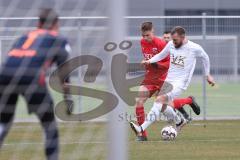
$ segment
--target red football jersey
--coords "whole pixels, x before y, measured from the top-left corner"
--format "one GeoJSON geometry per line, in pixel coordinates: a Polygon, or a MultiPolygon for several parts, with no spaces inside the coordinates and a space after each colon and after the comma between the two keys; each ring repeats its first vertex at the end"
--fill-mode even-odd
{"type": "MultiPolygon", "coordinates": [[[[154,64],[148,65],[145,67],[146,71],[145,78],[150,79],[157,80],[155,79],[165,80],[169,67],[170,60],[170,56],[167,56],[166,58],[154,64]]],[[[141,46],[143,55],[146,61],[147,60],[151,58],[155,55],[162,51],[163,48],[165,47],[166,43],[165,41],[155,36],[151,42],[146,41],[145,39],[141,39],[141,46]]]]}

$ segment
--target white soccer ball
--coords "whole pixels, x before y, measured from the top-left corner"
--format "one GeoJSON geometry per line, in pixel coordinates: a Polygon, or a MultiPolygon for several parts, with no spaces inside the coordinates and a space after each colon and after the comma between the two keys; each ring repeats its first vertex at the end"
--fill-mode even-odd
{"type": "Polygon", "coordinates": [[[177,137],[177,133],[176,129],[172,126],[165,126],[161,131],[161,136],[163,140],[173,140],[177,137]]]}

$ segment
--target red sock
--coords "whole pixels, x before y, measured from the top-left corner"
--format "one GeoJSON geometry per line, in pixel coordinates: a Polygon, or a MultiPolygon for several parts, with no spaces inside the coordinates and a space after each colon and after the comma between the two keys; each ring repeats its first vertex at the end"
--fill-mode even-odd
{"type": "Polygon", "coordinates": [[[192,102],[192,98],[188,97],[187,98],[183,98],[175,99],[173,100],[174,106],[174,108],[178,109],[181,108],[186,104],[191,104],[192,102]]]}
{"type": "MultiPolygon", "coordinates": [[[[141,125],[144,123],[145,119],[145,117],[144,106],[136,106],[136,116],[138,124],[141,125]]],[[[143,136],[147,136],[147,134],[146,129],[143,133],[143,136]]]]}

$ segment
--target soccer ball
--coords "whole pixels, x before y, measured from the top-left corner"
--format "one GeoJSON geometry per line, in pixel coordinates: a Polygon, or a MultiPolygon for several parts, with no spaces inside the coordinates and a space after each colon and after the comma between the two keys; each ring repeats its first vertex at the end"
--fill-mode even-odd
{"type": "Polygon", "coordinates": [[[173,126],[165,126],[161,131],[161,136],[163,140],[174,140],[177,136],[177,132],[173,126]]]}

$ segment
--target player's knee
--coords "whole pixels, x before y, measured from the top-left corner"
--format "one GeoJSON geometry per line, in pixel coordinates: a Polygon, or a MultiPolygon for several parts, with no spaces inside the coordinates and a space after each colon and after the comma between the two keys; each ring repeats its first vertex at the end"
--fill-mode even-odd
{"type": "Polygon", "coordinates": [[[136,98],[136,104],[137,106],[142,105],[146,102],[147,98],[136,98]]]}

